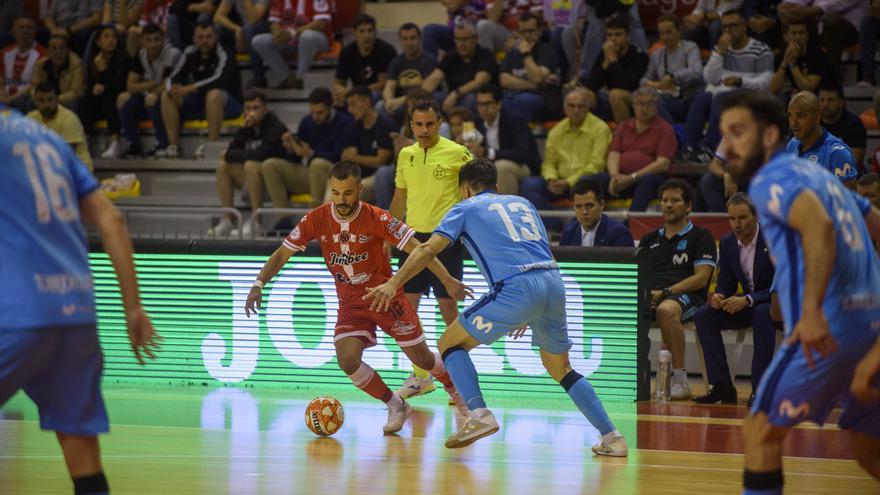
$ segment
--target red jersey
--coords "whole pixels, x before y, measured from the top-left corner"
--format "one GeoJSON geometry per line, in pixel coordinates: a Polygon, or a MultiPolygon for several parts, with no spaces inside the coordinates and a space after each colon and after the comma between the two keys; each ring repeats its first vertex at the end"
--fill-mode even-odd
{"type": "Polygon", "coordinates": [[[324,34],[328,37],[328,42],[333,40],[332,17],[333,6],[330,0],[272,0],[268,18],[270,23],[278,23],[285,29],[297,28],[316,20],[324,20],[324,34]]]}
{"type": "Polygon", "coordinates": [[[333,203],[327,203],[312,210],[303,217],[282,243],[286,248],[296,251],[303,251],[310,240],[318,240],[327,266],[334,277],[339,303],[348,302],[370,303],[361,299],[367,288],[382,284],[392,277],[390,261],[384,251],[384,242],[388,241],[401,249],[415,233],[406,223],[395,218],[387,211],[361,201],[355,214],[347,220],[338,219],[333,203]]]}

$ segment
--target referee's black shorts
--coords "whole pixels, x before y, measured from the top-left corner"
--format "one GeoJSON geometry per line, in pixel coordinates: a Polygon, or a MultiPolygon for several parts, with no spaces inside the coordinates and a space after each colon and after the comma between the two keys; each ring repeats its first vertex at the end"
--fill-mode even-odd
{"type": "MultiPolygon", "coordinates": [[[[435,298],[450,298],[443,284],[427,267],[418,274],[407,282],[404,286],[404,293],[417,293],[428,295],[431,288],[433,288],[435,298]]],[[[449,246],[437,256],[438,260],[444,265],[449,273],[454,277],[461,280],[463,273],[463,254],[461,242],[457,240],[449,246]]],[[[431,236],[431,233],[417,233],[413,236],[422,243],[426,242],[431,236]]],[[[399,255],[399,267],[409,258],[407,253],[402,251],[398,253],[399,255]]]]}

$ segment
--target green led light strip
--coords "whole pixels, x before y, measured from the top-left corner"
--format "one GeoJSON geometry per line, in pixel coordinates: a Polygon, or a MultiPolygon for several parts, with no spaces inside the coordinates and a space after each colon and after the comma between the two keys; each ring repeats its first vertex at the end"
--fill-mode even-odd
{"type": "MultiPolygon", "coordinates": [[[[266,387],[352,387],[351,383],[336,365],[332,341],[337,305],[333,280],[320,257],[295,256],[276,279],[264,288],[264,308],[259,317],[245,318],[243,307],[248,291],[266,258],[258,256],[149,254],[136,255],[143,301],[164,341],[158,359],[144,367],[137,366],[129,348],[118,289],[110,261],[104,254],[90,254],[98,307],[99,331],[105,355],[105,381],[184,384],[224,383],[266,387]]],[[[573,367],[589,378],[603,399],[632,401],[636,399],[637,263],[587,262],[569,261],[559,263],[566,284],[569,333],[574,344],[571,353],[573,367]]],[[[477,348],[471,353],[485,392],[565,394],[543,369],[536,348],[531,346],[528,337],[515,341],[506,337],[488,348],[477,348]]],[[[411,365],[390,337],[379,332],[379,344],[365,352],[365,359],[394,387],[411,371],[411,365]]],[[[431,348],[445,327],[434,298],[423,298],[419,312],[431,348]]],[[[465,262],[465,280],[479,296],[489,288],[471,261],[465,262]]]]}

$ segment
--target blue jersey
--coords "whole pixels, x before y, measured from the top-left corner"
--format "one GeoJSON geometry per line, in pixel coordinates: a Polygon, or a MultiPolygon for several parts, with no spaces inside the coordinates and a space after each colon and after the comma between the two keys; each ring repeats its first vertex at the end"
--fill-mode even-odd
{"type": "Polygon", "coordinates": [[[851,150],[844,142],[823,128],[821,135],[814,145],[808,149],[801,151],[801,141],[793,136],[786,146],[786,150],[808,161],[819,164],[843,181],[856,180],[858,173],[856,162],[851,150]]]}
{"type": "Polygon", "coordinates": [[[829,172],[816,164],[779,151],[753,178],[749,191],[758,212],[763,235],[776,262],[775,288],[778,292],[781,308],[789,332],[797,322],[801,314],[804,283],[804,255],[799,234],[788,225],[789,212],[795,199],[804,191],[811,191],[816,195],[834,224],[836,240],[836,253],[833,259],[826,260],[834,266],[822,306],[833,334],[846,335],[850,332],[877,332],[869,326],[856,323],[880,316],[880,266],[863,218],[871,209],[870,201],[848,190],[829,172]]]}
{"type": "Polygon", "coordinates": [[[477,195],[454,205],[446,214],[434,232],[454,241],[461,237],[471,256],[491,285],[495,284],[518,274],[535,269],[556,268],[556,263],[551,253],[547,233],[534,206],[527,200],[519,196],[501,195],[491,191],[484,191],[477,195]]]}
{"type": "Polygon", "coordinates": [[[0,115],[0,249],[0,329],[27,329],[51,326],[95,324],[95,309],[85,233],[80,221],[79,199],[98,189],[97,181],[61,138],[38,123],[19,114],[0,115]]]}

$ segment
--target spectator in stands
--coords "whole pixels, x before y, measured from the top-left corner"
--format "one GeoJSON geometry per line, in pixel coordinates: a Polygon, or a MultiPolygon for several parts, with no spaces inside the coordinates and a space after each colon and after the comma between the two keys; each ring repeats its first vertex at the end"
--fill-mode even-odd
{"type": "Polygon", "coordinates": [[[104,0],[100,25],[111,25],[116,27],[120,41],[120,45],[126,52],[129,56],[133,57],[140,48],[137,37],[128,37],[129,29],[137,26],[142,14],[144,0],[104,0]]]}
{"type": "Polygon", "coordinates": [[[50,4],[47,15],[43,20],[46,27],[51,33],[65,34],[70,38],[76,53],[81,56],[84,54],[93,31],[100,23],[103,10],[103,0],[53,0],[50,4]]]}
{"type": "MultiPolygon", "coordinates": [[[[141,157],[144,153],[138,131],[138,121],[147,118],[151,119],[156,139],[156,149],[165,149],[169,144],[161,113],[161,95],[165,88],[165,84],[181,57],[181,51],[165,42],[164,33],[158,25],[150,24],[143,29],[142,46],[132,63],[127,78],[126,91],[120,94],[117,100],[119,117],[128,146],[125,154],[141,157]]],[[[116,158],[123,155],[123,148],[119,146],[115,149],[108,149],[105,158],[116,158]]],[[[149,155],[156,154],[154,149],[149,155]]]]}
{"type": "Polygon", "coordinates": [[[543,34],[542,21],[537,15],[528,12],[520,16],[518,26],[519,41],[507,54],[501,66],[499,78],[500,85],[504,90],[504,103],[506,107],[515,111],[524,117],[529,122],[559,119],[562,109],[562,99],[560,73],[558,55],[550,45],[541,41],[543,34]]]}
{"type": "Polygon", "coordinates": [[[786,101],[795,93],[802,91],[816,91],[821,81],[828,77],[827,60],[821,49],[810,37],[808,21],[805,19],[784,25],[784,34],[787,45],[783,55],[779,58],[776,69],[772,76],[769,86],[770,91],[783,97],[786,101]]]}
{"type": "Polygon", "coordinates": [[[0,54],[0,104],[16,107],[23,112],[28,110],[32,103],[30,93],[33,87],[33,77],[38,60],[45,54],[45,49],[35,41],[36,29],[36,23],[30,17],[22,16],[15,19],[11,30],[16,43],[4,48],[0,54]]]}
{"type": "MultiPolygon", "coordinates": [[[[591,94],[584,88],[576,88],[566,95],[564,102],[564,110],[566,117],[554,126],[549,132],[545,148],[545,155],[541,168],[541,175],[524,179],[521,186],[521,193],[540,210],[549,210],[554,208],[552,202],[568,197],[572,186],[582,177],[594,176],[605,171],[606,161],[609,146],[612,140],[612,134],[607,124],[590,112],[592,105],[591,94]]],[[[562,223],[555,219],[545,219],[544,224],[556,229],[562,223]]]]}
{"type": "Polygon", "coordinates": [[[393,118],[398,124],[409,125],[404,118],[406,100],[409,89],[420,88],[436,67],[436,57],[424,50],[422,46],[421,31],[416,24],[408,22],[399,27],[398,34],[402,50],[390,63],[388,71],[388,78],[385,84],[379,109],[383,113],[393,118]]]}
{"type": "Polygon", "coordinates": [[[857,186],[857,190],[858,194],[863,196],[868,199],[876,207],[880,208],[880,174],[872,172],[864,175],[859,178],[857,186]]]}
{"type": "Polygon", "coordinates": [[[647,70],[641,81],[641,85],[656,90],[660,95],[658,114],[672,124],[684,121],[691,103],[696,94],[703,89],[702,66],[699,49],[696,43],[681,39],[681,21],[674,15],[666,14],[657,19],[657,29],[663,46],[656,49],[651,53],[647,70]]]}
{"type": "Polygon", "coordinates": [[[489,50],[478,45],[476,31],[472,23],[462,22],[455,26],[455,51],[448,52],[424,83],[422,88],[431,93],[438,89],[441,83],[445,81],[448,91],[442,103],[443,111],[448,113],[455,106],[466,106],[475,111],[475,91],[486,84],[497,83],[497,67],[494,54],[489,50]]]}
{"type": "Polygon", "coordinates": [[[24,13],[24,0],[6,0],[0,4],[0,47],[4,46],[15,41],[11,33],[14,20],[24,13]]]}
{"type": "Polygon", "coordinates": [[[639,16],[638,2],[623,0],[607,0],[600,2],[585,2],[586,27],[581,48],[581,79],[587,79],[593,70],[600,55],[604,50],[604,43],[607,39],[606,27],[608,20],[612,17],[620,17],[625,20],[629,41],[645,54],[648,49],[647,38],[639,16]]]}
{"type": "Polygon", "coordinates": [[[270,32],[257,35],[252,41],[253,47],[268,67],[268,83],[273,87],[280,89],[302,89],[304,77],[318,53],[329,50],[330,43],[333,39],[331,5],[325,0],[300,0],[294,3],[287,0],[272,0],[269,16],[270,32]],[[297,54],[297,65],[296,74],[292,74],[285,58],[297,54]],[[298,12],[299,7],[303,9],[302,14],[298,12]]]}
{"type": "Polygon", "coordinates": [[[702,347],[706,371],[711,389],[706,395],[695,398],[694,402],[702,404],[729,403],[734,405],[737,401],[737,392],[731,378],[721,331],[752,328],[754,350],[751,371],[752,392],[748,402],[750,407],[759,382],[774,354],[776,330],[770,315],[771,296],[770,291],[775,271],[767,246],[761,234],[755,210],[748,197],[743,193],[737,193],[727,201],[728,218],[733,232],[722,237],[719,244],[718,276],[715,290],[708,302],[700,307],[694,315],[698,344],[702,347]],[[738,286],[742,287],[742,294],[738,294],[738,286]]]}
{"type": "Polygon", "coordinates": [[[866,151],[867,131],[860,118],[847,109],[842,86],[833,80],[828,80],[820,84],[818,94],[821,116],[821,124],[828,132],[842,140],[851,150],[858,168],[860,172],[864,170],[864,159],[866,151]]]}
{"type": "MultiPolygon", "coordinates": [[[[349,129],[354,125],[354,121],[348,113],[334,109],[332,95],[328,88],[318,87],[311,91],[308,98],[309,114],[302,118],[295,135],[284,135],[285,148],[298,157],[302,165],[308,167],[308,182],[311,199],[310,207],[316,207],[324,202],[331,168],[340,158],[349,129]]],[[[289,191],[294,189],[286,177],[288,173],[279,174],[274,166],[264,166],[263,175],[268,185],[274,177],[281,176],[289,191]]],[[[279,197],[272,195],[273,205],[277,207],[289,206],[279,197]]],[[[274,193],[271,187],[268,192],[274,193]]]]}
{"type": "Polygon", "coordinates": [[[729,11],[722,16],[722,35],[703,71],[703,77],[707,85],[707,89],[696,96],[688,112],[686,123],[686,146],[684,150],[684,157],[692,162],[708,163],[720,141],[720,133],[718,128],[721,95],[737,88],[764,90],[768,88],[773,72],[773,54],[766,45],[748,36],[746,23],[742,13],[738,11],[729,11]],[[703,130],[708,122],[708,128],[703,138],[703,130]]]}
{"type": "Polygon", "coordinates": [[[341,53],[332,89],[334,97],[334,101],[337,106],[342,105],[347,97],[349,80],[353,87],[362,86],[367,86],[378,99],[385,86],[389,65],[397,54],[395,48],[387,42],[376,36],[376,22],[374,18],[365,14],[359,14],[353,21],[355,40],[344,47],[341,53]]]}
{"type": "Polygon", "coordinates": [[[533,174],[538,175],[541,160],[536,141],[528,125],[528,121],[514,111],[503,107],[501,89],[494,85],[485,85],[478,90],[476,102],[479,119],[477,126],[483,138],[480,142],[466,141],[465,143],[475,158],[487,158],[494,161],[497,171],[498,190],[500,194],[515,195],[519,193],[519,182],[533,174]]]}
{"type": "MultiPolygon", "coordinates": [[[[223,207],[232,208],[234,204],[234,190],[247,187],[252,212],[261,207],[263,200],[263,183],[262,166],[264,161],[287,156],[282,140],[288,129],[268,107],[265,95],[256,91],[250,91],[244,95],[244,121],[233,137],[216,172],[216,186],[219,199],[223,207]]],[[[238,235],[233,229],[232,216],[224,216],[218,224],[208,232],[212,235],[238,235]]],[[[242,226],[241,234],[247,238],[263,230],[259,219],[253,214],[242,226]]]]}
{"type": "Polygon", "coordinates": [[[589,179],[581,179],[570,189],[570,196],[576,217],[567,224],[563,230],[560,246],[606,247],[610,246],[619,247],[634,247],[633,237],[625,226],[604,214],[605,203],[602,185],[589,179]]]}
{"type": "Polygon", "coordinates": [[[683,18],[684,34],[685,39],[695,42],[704,49],[709,49],[716,45],[722,33],[721,22],[721,17],[724,13],[742,8],[743,0],[698,0],[696,5],[690,14],[683,18]]]}
{"type": "Polygon", "coordinates": [[[875,59],[876,55],[877,39],[880,34],[880,0],[871,0],[867,15],[862,18],[859,25],[859,36],[861,77],[857,85],[860,87],[872,87],[876,85],[876,66],[875,59]]]}
{"type": "Polygon", "coordinates": [[[470,134],[476,134],[476,129],[473,114],[469,108],[460,106],[454,108],[448,113],[447,122],[449,129],[448,136],[444,136],[442,127],[444,123],[441,123],[441,130],[440,135],[452,140],[460,144],[465,143],[465,125],[469,126],[470,134]]]}
{"type": "Polygon", "coordinates": [[[646,249],[652,265],[651,306],[656,312],[656,322],[661,330],[663,342],[672,353],[672,375],[671,398],[676,400],[689,399],[691,395],[685,367],[685,337],[682,323],[692,319],[698,308],[705,303],[709,284],[716,265],[717,255],[715,240],[709,231],[692,223],[688,218],[693,206],[693,192],[689,184],[682,179],[674,178],[665,182],[660,188],[660,198],[664,223],[661,228],[643,236],[639,243],[640,248],[646,249]]]}
{"type": "Polygon", "coordinates": [[[79,118],[73,111],[59,104],[57,89],[50,82],[42,82],[37,84],[33,92],[34,102],[37,109],[30,112],[27,116],[39,122],[55,132],[71,146],[78,158],[92,170],[93,162],[89,152],[88,141],[79,118]]]}
{"type": "Polygon", "coordinates": [[[597,175],[596,180],[607,185],[607,190],[611,197],[632,197],[630,211],[645,211],[651,200],[656,199],[658,188],[664,181],[671,162],[677,151],[677,140],[671,125],[657,115],[658,94],[650,88],[640,88],[634,93],[633,104],[636,116],[625,121],[616,129],[609,150],[607,165],[607,173],[597,175]]]}
{"type": "MultiPolygon", "coordinates": [[[[137,51],[141,48],[143,32],[144,27],[150,24],[154,24],[160,28],[167,36],[172,45],[176,47],[171,39],[173,34],[168,31],[168,21],[170,13],[174,0],[143,0],[140,17],[127,29],[127,47],[134,50],[131,56],[135,56],[137,51]]],[[[177,49],[182,50],[183,46],[177,49]]]]}
{"type": "Polygon", "coordinates": [[[116,104],[119,96],[125,89],[131,61],[120,44],[118,34],[113,26],[101,26],[95,32],[94,41],[89,51],[91,58],[85,60],[85,92],[79,112],[83,126],[87,134],[92,132],[96,123],[101,120],[107,120],[107,129],[111,137],[111,143],[102,153],[102,158],[112,158],[118,156],[120,147],[119,143],[121,126],[116,104]]]}
{"type": "Polygon", "coordinates": [[[584,85],[592,92],[598,94],[598,98],[594,97],[591,99],[599,103],[595,112],[607,120],[609,116],[613,116],[614,121],[619,124],[631,116],[632,91],[636,90],[648,66],[649,60],[646,54],[630,42],[628,19],[620,15],[606,19],[607,38],[602,47],[602,52],[596,61],[588,77],[583,79],[584,85]]]}
{"type": "MultiPolygon", "coordinates": [[[[181,120],[181,113],[189,119],[207,119],[209,141],[218,141],[224,118],[234,118],[239,116],[242,110],[241,97],[242,99],[241,80],[235,56],[226,51],[219,43],[213,26],[209,23],[199,23],[194,34],[194,44],[187,47],[170,77],[171,87],[162,94],[162,117],[168,135],[169,143],[167,149],[157,151],[157,156],[163,158],[177,158],[181,156],[179,147],[181,120]]],[[[205,143],[196,148],[196,158],[204,157],[205,143]]]]}
{"type": "Polygon", "coordinates": [[[812,162],[816,163],[830,171],[851,189],[855,189],[858,172],[855,159],[849,147],[837,137],[831,134],[821,126],[820,111],[820,106],[818,98],[813,92],[801,92],[793,97],[788,107],[788,117],[790,130],[793,136],[786,145],[786,150],[812,162]]]}
{"type": "Polygon", "coordinates": [[[749,29],[749,35],[753,38],[764,43],[770,47],[774,54],[781,52],[784,47],[784,41],[782,36],[780,23],[778,20],[777,7],[781,0],[744,0],[743,10],[749,29]]]}
{"type": "Polygon", "coordinates": [[[466,22],[474,26],[474,30],[479,40],[479,45],[494,53],[502,50],[510,35],[506,28],[499,22],[503,14],[503,2],[493,2],[488,6],[486,0],[441,0],[447,12],[448,21],[446,25],[434,24],[429,24],[424,27],[423,37],[425,50],[435,55],[439,55],[441,50],[448,53],[452,51],[456,45],[454,41],[454,28],[462,22],[466,22]]]}
{"type": "Polygon", "coordinates": [[[826,51],[829,63],[829,72],[831,77],[840,82],[841,77],[840,68],[842,55],[845,49],[859,42],[858,27],[862,18],[867,14],[869,1],[865,0],[786,0],[778,5],[777,9],[779,17],[783,24],[787,24],[806,19],[821,23],[821,31],[822,45],[826,51]]]}
{"type": "Polygon", "coordinates": [[[574,79],[579,72],[577,56],[581,42],[580,36],[583,31],[586,8],[584,0],[572,0],[568,2],[559,2],[555,0],[544,0],[543,18],[549,28],[552,48],[560,55],[560,66],[563,79],[567,81],[574,79]]]}
{"type": "Polygon", "coordinates": [[[172,0],[172,2],[168,17],[168,26],[167,33],[169,40],[174,47],[183,50],[190,42],[193,38],[196,25],[201,22],[211,23],[216,9],[216,5],[213,0],[172,0]]]}
{"type": "Polygon", "coordinates": [[[541,20],[540,25],[545,26],[542,17],[544,6],[544,0],[502,0],[502,14],[499,23],[508,30],[508,37],[513,32],[518,31],[521,17],[525,14],[531,14],[536,15],[539,20],[541,20]]]}
{"type": "Polygon", "coordinates": [[[254,87],[267,87],[265,75],[266,68],[259,54],[253,48],[252,41],[256,35],[269,32],[269,24],[267,18],[270,0],[221,0],[214,14],[213,22],[220,27],[222,43],[228,51],[234,54],[238,52],[249,52],[254,76],[249,86],[254,87]],[[234,22],[231,16],[234,10],[239,22],[234,22]]]}
{"type": "Polygon", "coordinates": [[[33,82],[35,86],[43,82],[51,83],[58,94],[58,102],[76,113],[80,100],[84,94],[84,71],[81,59],[70,49],[68,35],[56,33],[50,36],[48,43],[48,55],[39,60],[34,70],[33,82]]]}
{"type": "Polygon", "coordinates": [[[357,86],[349,91],[347,98],[348,112],[356,122],[345,135],[341,159],[356,163],[361,166],[363,191],[361,197],[366,201],[374,200],[379,207],[387,209],[392,201],[394,169],[391,165],[393,145],[390,135],[395,132],[397,127],[393,120],[376,112],[372,103],[372,92],[368,86],[357,86]]]}

